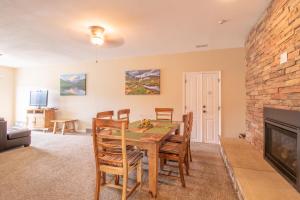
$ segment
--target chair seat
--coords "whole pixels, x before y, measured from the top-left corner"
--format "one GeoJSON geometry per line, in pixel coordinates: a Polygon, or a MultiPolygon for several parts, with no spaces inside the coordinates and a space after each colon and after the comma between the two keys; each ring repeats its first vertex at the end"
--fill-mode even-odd
{"type": "MultiPolygon", "coordinates": [[[[121,141],[119,140],[110,140],[106,141],[102,143],[103,145],[106,149],[107,150],[110,152],[121,153],[122,151],[121,145],[121,141]]],[[[135,147],[131,145],[126,145],[126,149],[128,150],[132,150],[136,148],[135,147]]]]}
{"type": "MultiPolygon", "coordinates": [[[[107,152],[103,155],[98,157],[101,164],[108,165],[116,167],[121,167],[123,166],[122,159],[122,153],[111,153],[107,152]]],[[[128,165],[131,166],[135,165],[143,156],[142,152],[139,150],[128,150],[127,153],[128,165]]]]}
{"type": "Polygon", "coordinates": [[[160,153],[173,154],[179,155],[180,149],[180,143],[167,142],[163,144],[160,148],[160,153]]]}
{"type": "Polygon", "coordinates": [[[177,143],[181,143],[185,140],[184,139],[182,135],[171,135],[171,136],[167,138],[168,143],[169,142],[177,143]]]}

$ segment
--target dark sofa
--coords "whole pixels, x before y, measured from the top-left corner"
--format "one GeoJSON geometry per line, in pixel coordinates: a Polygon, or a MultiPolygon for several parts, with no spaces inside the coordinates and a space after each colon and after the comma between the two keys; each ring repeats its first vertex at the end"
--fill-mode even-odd
{"type": "Polygon", "coordinates": [[[27,129],[7,129],[7,122],[2,118],[0,118],[0,151],[6,150],[7,149],[16,147],[20,146],[24,146],[26,147],[30,145],[31,143],[31,131],[27,129]]]}

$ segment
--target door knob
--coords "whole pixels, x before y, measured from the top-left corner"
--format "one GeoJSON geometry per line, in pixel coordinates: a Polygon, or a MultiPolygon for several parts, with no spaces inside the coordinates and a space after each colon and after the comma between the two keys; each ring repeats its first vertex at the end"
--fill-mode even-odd
{"type": "Polygon", "coordinates": [[[206,110],[203,110],[203,113],[206,113],[206,110]]]}
{"type": "Polygon", "coordinates": [[[203,108],[206,108],[205,104],[204,106],[203,104],[203,108]]]}

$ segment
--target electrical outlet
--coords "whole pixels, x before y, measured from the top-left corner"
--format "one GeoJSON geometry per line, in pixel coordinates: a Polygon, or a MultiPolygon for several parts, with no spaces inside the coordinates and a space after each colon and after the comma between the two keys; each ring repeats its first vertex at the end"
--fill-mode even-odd
{"type": "Polygon", "coordinates": [[[282,64],[286,63],[288,59],[288,55],[287,52],[285,52],[281,54],[280,57],[280,64],[282,64]]]}

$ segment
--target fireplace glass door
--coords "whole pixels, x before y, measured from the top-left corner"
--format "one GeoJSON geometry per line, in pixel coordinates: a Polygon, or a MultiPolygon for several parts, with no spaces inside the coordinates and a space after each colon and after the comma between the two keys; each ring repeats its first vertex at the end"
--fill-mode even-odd
{"type": "Polygon", "coordinates": [[[294,182],[296,182],[297,155],[297,136],[296,132],[291,131],[291,129],[288,130],[269,123],[266,123],[266,138],[265,154],[267,158],[271,160],[273,164],[274,164],[287,176],[294,182]]]}

